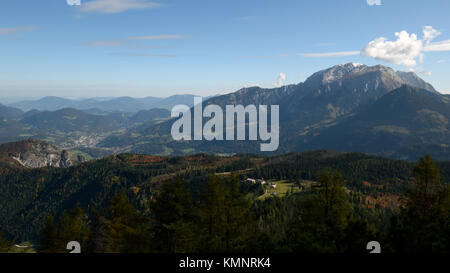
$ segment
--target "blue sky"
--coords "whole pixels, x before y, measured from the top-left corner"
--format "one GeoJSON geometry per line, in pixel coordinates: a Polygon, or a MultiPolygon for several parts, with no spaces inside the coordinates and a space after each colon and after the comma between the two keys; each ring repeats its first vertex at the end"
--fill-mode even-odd
{"type": "Polygon", "coordinates": [[[0,2],[0,98],[13,97],[32,98],[50,95],[66,97],[129,96],[166,96],[186,93],[204,95],[232,92],[242,87],[256,85],[268,87],[301,82],[312,73],[336,64],[354,62],[370,65],[381,64],[400,70],[415,71],[443,93],[450,93],[450,21],[448,17],[450,0],[425,1],[421,0],[319,0],[311,1],[289,0],[230,0],[224,1],[202,0],[81,0],[81,6],[69,6],[65,0],[16,0],[0,2]]]}

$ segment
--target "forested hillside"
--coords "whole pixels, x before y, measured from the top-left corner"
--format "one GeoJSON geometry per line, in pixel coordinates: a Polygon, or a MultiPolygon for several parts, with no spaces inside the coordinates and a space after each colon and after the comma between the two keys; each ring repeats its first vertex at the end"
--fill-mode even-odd
{"type": "Polygon", "coordinates": [[[365,251],[365,243],[375,239],[388,243],[390,251],[403,251],[408,237],[418,234],[403,234],[404,221],[429,221],[434,234],[427,243],[439,243],[444,245],[413,246],[411,252],[425,246],[427,251],[443,251],[448,233],[441,225],[448,225],[448,195],[446,191],[450,175],[450,162],[436,163],[436,169],[430,158],[424,159],[415,167],[416,163],[392,160],[355,153],[341,153],[326,151],[316,151],[272,157],[244,155],[232,157],[221,157],[203,154],[184,157],[162,157],[126,154],[114,156],[65,169],[52,168],[26,169],[5,165],[0,168],[0,226],[8,239],[16,242],[31,241],[42,251],[65,251],[65,241],[79,240],[86,251],[101,252],[263,252],[271,251],[342,252],[365,251]],[[427,193],[421,196],[421,180],[427,181],[427,193]],[[419,203],[425,205],[426,214],[416,210],[419,203]],[[330,190],[334,197],[324,195],[324,188],[330,190]],[[404,235],[389,239],[397,231],[404,235]],[[435,238],[436,234],[445,235],[441,241],[435,238]],[[422,213],[420,219],[408,213],[422,213]],[[435,224],[432,215],[441,222],[435,224]]]}

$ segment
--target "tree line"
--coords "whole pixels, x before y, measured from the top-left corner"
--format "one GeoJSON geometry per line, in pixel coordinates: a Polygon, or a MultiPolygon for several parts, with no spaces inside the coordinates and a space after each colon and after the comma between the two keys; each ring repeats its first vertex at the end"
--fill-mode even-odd
{"type": "MultiPolygon", "coordinates": [[[[89,213],[78,206],[64,212],[57,220],[50,216],[40,234],[39,252],[68,252],[65,245],[70,241],[78,241],[81,245],[82,252],[91,253],[276,253],[344,253],[367,252],[366,245],[369,241],[379,241],[384,252],[450,252],[450,187],[442,178],[440,170],[430,157],[426,156],[418,161],[412,172],[411,187],[402,194],[400,209],[385,218],[371,217],[374,210],[361,210],[352,198],[342,174],[327,167],[315,175],[316,184],[308,191],[290,194],[282,198],[268,198],[262,201],[255,199],[251,188],[242,184],[238,176],[233,173],[225,179],[212,174],[200,187],[192,187],[191,182],[178,178],[162,184],[158,194],[149,203],[149,213],[144,213],[131,201],[124,190],[109,200],[108,205],[89,213]]],[[[0,237],[0,251],[4,251],[11,243],[0,237]]]]}

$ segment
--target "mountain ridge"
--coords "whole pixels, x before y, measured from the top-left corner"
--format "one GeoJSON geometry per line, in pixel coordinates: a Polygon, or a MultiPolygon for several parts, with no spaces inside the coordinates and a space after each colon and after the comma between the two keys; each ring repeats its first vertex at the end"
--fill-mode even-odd
{"type": "Polygon", "coordinates": [[[148,110],[154,108],[164,108],[169,109],[178,104],[192,105],[194,95],[185,94],[187,95],[175,95],[164,98],[155,97],[135,98],[127,96],[112,98],[100,99],[102,98],[91,98],[79,100],[69,99],[53,96],[49,96],[36,100],[27,100],[9,104],[10,107],[14,107],[22,110],[23,111],[37,110],[42,111],[55,111],[66,108],[73,108],[79,110],[97,109],[105,113],[118,112],[137,112],[141,110],[148,110]]]}
{"type": "MultiPolygon", "coordinates": [[[[351,151],[373,153],[377,155],[415,160],[423,154],[425,146],[441,160],[450,159],[450,149],[438,148],[448,146],[448,108],[450,104],[450,97],[439,93],[428,83],[412,72],[395,71],[391,68],[382,65],[368,66],[362,64],[348,63],[324,69],[313,74],[302,83],[273,88],[249,87],[240,89],[235,92],[204,99],[203,105],[217,104],[224,109],[225,105],[280,105],[280,145],[276,153],[299,152],[306,150],[326,148],[330,147],[347,152],[351,151]],[[383,101],[390,101],[396,108],[405,110],[403,123],[393,124],[395,120],[400,121],[383,101]],[[343,131],[347,133],[346,137],[340,137],[342,143],[337,143],[332,135],[343,131]],[[377,123],[382,115],[386,116],[381,124],[377,123]],[[367,126],[361,125],[364,115],[367,126]],[[355,126],[351,125],[351,121],[358,121],[355,126]],[[367,109],[375,109],[370,113],[367,109]]],[[[79,149],[90,154],[94,157],[123,152],[166,155],[175,154],[188,154],[200,152],[224,154],[245,153],[259,153],[260,142],[224,141],[174,141],[171,137],[171,127],[175,119],[171,119],[169,109],[146,109],[131,113],[122,111],[108,112],[93,107],[89,110],[61,109],[53,112],[32,110],[13,120],[0,120],[0,142],[11,141],[33,137],[47,140],[67,149],[79,149]]],[[[181,104],[188,99],[192,108],[193,102],[191,95],[169,97],[168,104],[181,104]]],[[[134,100],[129,97],[117,98],[123,102],[134,100]]],[[[111,103],[112,98],[104,98],[103,102],[111,103]]],[[[159,102],[159,108],[169,107],[159,102]]]]}
{"type": "MultiPolygon", "coordinates": [[[[280,147],[277,153],[292,152],[299,152],[309,148],[318,149],[322,148],[320,143],[311,148],[314,139],[329,128],[334,127],[369,108],[375,103],[404,86],[411,86],[416,89],[421,89],[419,93],[413,92],[415,97],[420,93],[429,94],[434,100],[431,104],[442,102],[443,107],[449,107],[447,97],[440,94],[428,83],[419,78],[415,73],[395,71],[391,68],[379,65],[370,67],[365,65],[349,63],[335,66],[315,73],[304,82],[277,88],[267,89],[259,87],[244,88],[232,93],[215,97],[203,102],[204,105],[215,104],[220,106],[241,104],[246,105],[252,104],[259,105],[280,105],[280,147]]],[[[174,120],[170,120],[161,124],[144,126],[133,131],[133,135],[127,134],[106,139],[98,145],[106,147],[112,147],[123,144],[124,151],[143,153],[164,153],[183,154],[190,151],[220,153],[258,152],[258,142],[247,142],[243,144],[238,142],[216,141],[209,142],[205,141],[177,142],[170,140],[170,128],[174,120]],[[151,135],[151,142],[146,138],[151,135]]],[[[431,138],[439,142],[434,144],[443,145],[442,139],[447,136],[447,129],[440,127],[434,128],[424,127],[428,132],[431,138]]],[[[440,113],[434,115],[425,111],[420,115],[433,119],[441,119],[440,113]]],[[[390,156],[396,154],[395,150],[407,147],[399,145],[387,154],[383,149],[383,155],[390,156]]],[[[432,144],[415,138],[416,142],[408,143],[411,147],[420,144],[432,144]]],[[[352,151],[359,152],[346,145],[344,152],[352,151]]],[[[450,158],[450,154],[446,154],[443,159],[450,158]]],[[[421,104],[420,99],[414,102],[421,104]]],[[[322,143],[326,148],[328,143],[322,143]]],[[[326,141],[333,141],[332,137],[326,141]]],[[[417,159],[417,155],[410,159],[417,159]]],[[[377,111],[383,112],[384,108],[377,111]]],[[[376,119],[375,113],[372,118],[376,119]]]]}
{"type": "MultiPolygon", "coordinates": [[[[384,156],[395,154],[397,158],[408,160],[408,156],[401,154],[397,151],[420,144],[425,145],[435,144],[448,146],[450,142],[449,120],[450,116],[450,104],[442,100],[440,96],[422,89],[404,85],[381,98],[373,104],[341,123],[320,133],[310,144],[305,146],[306,149],[320,146],[325,149],[334,149],[351,150],[369,153],[377,153],[384,156]]],[[[431,150],[427,152],[442,160],[442,155],[436,155],[440,151],[431,150]]]]}
{"type": "Polygon", "coordinates": [[[24,112],[20,109],[13,107],[6,106],[2,104],[0,104],[0,118],[7,118],[5,119],[13,118],[17,118],[24,114],[24,112]]]}

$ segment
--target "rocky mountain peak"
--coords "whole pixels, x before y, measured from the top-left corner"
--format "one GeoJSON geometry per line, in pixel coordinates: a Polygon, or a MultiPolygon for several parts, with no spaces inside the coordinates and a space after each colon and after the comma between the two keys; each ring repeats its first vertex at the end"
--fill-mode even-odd
{"type": "Polygon", "coordinates": [[[344,64],[336,65],[332,67],[315,73],[307,79],[305,83],[309,83],[315,85],[320,85],[327,84],[332,82],[337,81],[351,74],[359,72],[368,67],[362,64],[354,63],[348,63],[344,64]]]}
{"type": "Polygon", "coordinates": [[[366,83],[370,81],[377,82],[377,85],[382,84],[390,91],[400,87],[404,84],[424,89],[434,93],[438,93],[433,87],[432,85],[426,82],[413,72],[394,71],[392,68],[381,65],[369,66],[357,63],[348,63],[333,66],[333,67],[316,72],[305,81],[305,85],[311,88],[318,88],[346,80],[351,80],[358,77],[362,79],[362,83],[366,83]]]}
{"type": "Polygon", "coordinates": [[[86,161],[86,159],[79,155],[75,155],[69,151],[60,149],[44,141],[31,139],[22,141],[7,143],[0,145],[0,158],[7,158],[16,162],[24,167],[30,168],[53,167],[64,168],[74,166],[86,161]]]}

